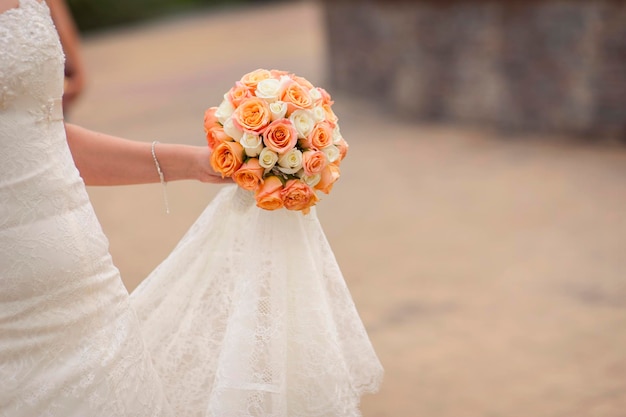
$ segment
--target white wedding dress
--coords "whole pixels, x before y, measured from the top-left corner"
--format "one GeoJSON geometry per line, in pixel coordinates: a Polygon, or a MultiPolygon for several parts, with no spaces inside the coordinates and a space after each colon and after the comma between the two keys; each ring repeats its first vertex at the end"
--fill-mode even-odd
{"type": "Polygon", "coordinates": [[[0,417],[71,416],[92,417],[161,416],[196,417],[357,417],[360,395],[377,390],[383,371],[355,308],[336,261],[313,209],[309,215],[283,210],[271,212],[258,209],[251,194],[234,186],[225,186],[163,263],[129,296],[108,253],[108,247],[66,143],[60,106],[63,80],[63,54],[46,5],[35,0],[20,0],[20,6],[0,15],[0,417]]]}
{"type": "Polygon", "coordinates": [[[382,377],[382,370],[313,208],[308,215],[286,210],[268,211],[256,207],[252,193],[231,184],[221,190],[167,258],[131,293],[131,301],[139,316],[144,337],[167,392],[176,394],[169,398],[176,415],[224,417],[360,417],[358,406],[361,395],[377,390],[382,377]]]}
{"type": "Polygon", "coordinates": [[[172,416],[161,384],[142,339],[136,315],[129,305],[128,294],[108,253],[108,243],[101,230],[67,145],[60,106],[63,86],[63,53],[46,4],[33,0],[20,0],[19,7],[0,14],[0,417],[103,417],[132,416],[143,417],[172,416]]]}

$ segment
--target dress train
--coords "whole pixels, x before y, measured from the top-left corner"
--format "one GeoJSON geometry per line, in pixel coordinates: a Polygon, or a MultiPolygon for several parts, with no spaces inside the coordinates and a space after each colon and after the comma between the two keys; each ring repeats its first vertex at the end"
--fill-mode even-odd
{"type": "Polygon", "coordinates": [[[376,391],[382,378],[382,368],[363,326],[337,263],[313,208],[308,215],[286,210],[268,211],[256,208],[252,193],[233,185],[222,189],[170,254],[140,285],[131,295],[131,301],[140,319],[143,335],[176,415],[224,417],[355,417],[360,415],[358,405],[362,394],[376,391]]]}

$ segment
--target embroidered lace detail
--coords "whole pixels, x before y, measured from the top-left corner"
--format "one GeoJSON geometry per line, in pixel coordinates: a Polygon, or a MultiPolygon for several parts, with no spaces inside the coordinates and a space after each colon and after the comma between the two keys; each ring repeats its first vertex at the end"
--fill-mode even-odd
{"type": "Polygon", "coordinates": [[[159,380],[140,334],[137,317],[129,305],[128,296],[108,253],[108,243],[98,223],[66,142],[61,106],[63,79],[63,53],[45,1],[21,0],[19,7],[0,14],[0,379],[0,417],[120,416],[153,417],[171,415],[159,380]]]}
{"type": "Polygon", "coordinates": [[[36,0],[21,0],[18,8],[10,9],[0,15],[0,51],[2,51],[2,67],[0,73],[0,84],[2,88],[0,95],[0,107],[5,110],[13,106],[18,106],[22,104],[30,106],[35,102],[45,105],[50,98],[61,98],[63,84],[48,82],[52,79],[63,78],[63,66],[64,56],[54,26],[50,24],[48,7],[45,2],[40,3],[36,0]]]}
{"type": "Polygon", "coordinates": [[[31,111],[34,115],[41,117],[37,120],[40,122],[45,122],[49,123],[53,121],[62,121],[63,119],[62,99],[61,98],[57,99],[49,99],[46,103],[41,105],[39,109],[31,111]]]}
{"type": "Polygon", "coordinates": [[[255,207],[252,194],[233,185],[224,187],[181,240],[173,251],[131,295],[131,301],[140,319],[145,340],[167,392],[177,393],[169,399],[176,416],[191,417],[358,417],[360,396],[378,389],[383,372],[314,210],[307,215],[287,210],[266,211],[255,207]]]}

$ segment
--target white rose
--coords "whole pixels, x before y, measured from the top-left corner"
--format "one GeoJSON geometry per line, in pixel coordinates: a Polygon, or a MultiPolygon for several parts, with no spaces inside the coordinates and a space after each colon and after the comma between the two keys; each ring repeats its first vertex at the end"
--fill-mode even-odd
{"type": "Polygon", "coordinates": [[[242,137],[244,133],[243,130],[239,129],[234,123],[232,117],[228,117],[223,124],[223,128],[225,133],[236,141],[239,141],[242,137]]]}
{"type": "Polygon", "coordinates": [[[308,137],[315,125],[315,120],[311,112],[307,110],[301,109],[297,109],[290,115],[289,119],[295,128],[298,133],[298,137],[303,139],[308,137]]]}
{"type": "Polygon", "coordinates": [[[323,149],[322,150],[326,156],[327,159],[329,163],[331,163],[335,161],[340,157],[340,153],[339,149],[335,146],[334,145],[330,145],[323,149]]]}
{"type": "Polygon", "coordinates": [[[244,132],[240,140],[239,141],[241,145],[242,145],[247,156],[254,157],[258,156],[263,148],[263,145],[261,137],[252,133],[244,132]]]}
{"type": "Polygon", "coordinates": [[[283,92],[289,84],[293,82],[293,81],[290,77],[286,75],[282,75],[280,78],[279,83],[279,91],[283,92]]]}
{"type": "Polygon", "coordinates": [[[287,103],[282,101],[278,101],[274,102],[269,105],[270,109],[272,115],[271,116],[272,121],[284,118],[286,114],[287,110],[287,103]]]}
{"type": "Polygon", "coordinates": [[[267,148],[263,148],[259,155],[259,165],[268,170],[274,167],[278,160],[278,154],[275,152],[267,148]]]}
{"type": "Polygon", "coordinates": [[[255,94],[256,96],[265,100],[270,104],[278,99],[280,86],[280,81],[276,79],[272,78],[268,78],[263,80],[258,83],[256,89],[255,94]]]}
{"type": "Polygon", "coordinates": [[[215,116],[223,126],[226,121],[233,113],[235,109],[233,105],[232,105],[228,99],[224,99],[215,112],[215,116]]]}
{"type": "Polygon", "coordinates": [[[282,172],[288,174],[294,174],[302,168],[302,152],[295,148],[294,148],[279,157],[278,162],[279,167],[278,169],[282,172]]]}
{"type": "Polygon", "coordinates": [[[309,94],[313,102],[317,102],[320,100],[322,100],[322,95],[318,88],[314,88],[316,87],[313,88],[309,90],[309,94]]]}
{"type": "Polygon", "coordinates": [[[321,179],[321,173],[317,173],[311,176],[308,176],[304,174],[301,175],[300,178],[303,182],[307,184],[308,186],[313,187],[319,183],[321,179]]]}
{"type": "Polygon", "coordinates": [[[312,114],[315,121],[318,122],[323,121],[326,117],[326,113],[322,106],[317,106],[312,109],[312,114]]]}
{"type": "Polygon", "coordinates": [[[337,123],[335,127],[333,130],[332,134],[333,144],[337,144],[341,141],[342,137],[339,126],[337,123]]]}

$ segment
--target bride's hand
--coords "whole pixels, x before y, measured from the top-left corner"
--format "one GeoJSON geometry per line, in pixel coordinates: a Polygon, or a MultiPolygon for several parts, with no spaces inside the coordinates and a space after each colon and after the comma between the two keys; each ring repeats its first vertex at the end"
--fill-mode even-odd
{"type": "Polygon", "coordinates": [[[215,172],[211,166],[210,161],[211,150],[206,146],[198,147],[197,158],[197,179],[202,182],[219,184],[224,183],[231,183],[234,181],[230,178],[222,178],[221,174],[215,172]]]}

